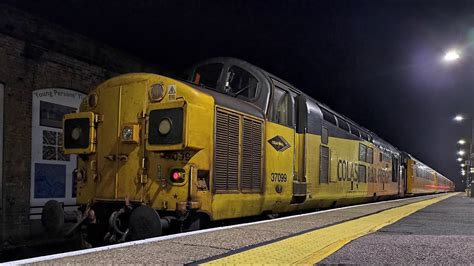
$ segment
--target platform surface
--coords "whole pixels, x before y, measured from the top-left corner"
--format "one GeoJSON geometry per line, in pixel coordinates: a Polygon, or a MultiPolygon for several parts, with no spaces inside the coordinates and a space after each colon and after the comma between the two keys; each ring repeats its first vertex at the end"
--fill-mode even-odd
{"type": "Polygon", "coordinates": [[[364,264],[397,263],[469,263],[469,258],[474,250],[474,230],[469,230],[474,224],[474,199],[464,197],[460,194],[450,193],[354,206],[248,224],[216,228],[99,248],[49,256],[15,262],[20,263],[88,264],[93,263],[120,264],[127,263],[181,264],[232,263],[303,263],[359,263],[364,264]],[[260,254],[272,254],[266,258],[260,254]]]}
{"type": "Polygon", "coordinates": [[[372,234],[360,238],[350,243],[335,253],[325,259],[321,263],[382,264],[435,264],[439,265],[456,264],[472,264],[474,260],[474,198],[467,198],[463,193],[427,207],[391,225],[387,226],[372,234]]]}

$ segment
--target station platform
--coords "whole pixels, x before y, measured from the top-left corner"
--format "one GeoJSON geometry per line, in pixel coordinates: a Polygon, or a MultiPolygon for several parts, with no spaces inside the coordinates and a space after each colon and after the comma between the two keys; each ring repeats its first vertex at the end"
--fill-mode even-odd
{"type": "Polygon", "coordinates": [[[256,222],[209,229],[155,238],[109,246],[10,262],[12,264],[120,264],[136,263],[157,264],[284,264],[344,263],[365,264],[426,263],[447,264],[470,263],[474,248],[474,232],[471,228],[474,224],[474,198],[468,198],[459,192],[410,198],[352,206],[256,222]]]}

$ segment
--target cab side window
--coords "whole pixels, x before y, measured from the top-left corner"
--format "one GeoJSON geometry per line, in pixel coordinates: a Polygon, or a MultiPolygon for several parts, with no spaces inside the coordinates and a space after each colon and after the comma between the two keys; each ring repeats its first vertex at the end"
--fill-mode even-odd
{"type": "Polygon", "coordinates": [[[241,68],[236,66],[232,66],[227,73],[225,88],[226,92],[231,95],[241,97],[248,99],[254,99],[257,95],[257,90],[258,80],[251,74],[245,70],[241,68]]]}
{"type": "Polygon", "coordinates": [[[291,126],[291,115],[289,105],[290,107],[290,97],[289,92],[275,86],[274,91],[272,103],[271,117],[271,121],[279,124],[287,126],[291,126]]]}
{"type": "Polygon", "coordinates": [[[223,66],[223,64],[219,63],[213,63],[209,64],[203,65],[197,67],[194,72],[193,79],[192,77],[192,82],[198,85],[202,85],[215,89],[217,88],[217,83],[219,79],[223,66]]]}

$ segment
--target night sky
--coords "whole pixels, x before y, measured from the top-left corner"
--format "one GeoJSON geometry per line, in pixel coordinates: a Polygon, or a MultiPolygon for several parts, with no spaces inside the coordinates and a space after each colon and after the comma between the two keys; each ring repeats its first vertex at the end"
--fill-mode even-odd
{"type": "Polygon", "coordinates": [[[46,0],[42,1],[8,0],[10,4],[67,28],[125,51],[161,67],[170,73],[179,73],[197,61],[216,56],[231,56],[246,60],[286,80],[313,97],[371,130],[400,149],[406,151],[456,182],[458,188],[464,188],[460,176],[460,167],[456,161],[457,139],[470,136],[469,121],[459,125],[451,120],[457,112],[474,116],[474,79],[472,73],[474,69],[474,50],[470,44],[474,39],[474,1],[401,1],[362,0],[342,1],[154,1],[149,0],[117,1],[46,0]],[[441,60],[445,51],[454,47],[462,50],[462,60],[448,65],[441,60]]]}

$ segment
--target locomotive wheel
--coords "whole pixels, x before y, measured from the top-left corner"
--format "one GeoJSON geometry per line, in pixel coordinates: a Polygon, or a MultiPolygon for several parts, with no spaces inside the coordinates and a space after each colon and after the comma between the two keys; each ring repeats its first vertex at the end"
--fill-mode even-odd
{"type": "Polygon", "coordinates": [[[43,208],[41,217],[42,223],[47,233],[51,235],[56,235],[60,231],[64,224],[64,212],[62,206],[58,201],[54,200],[49,200],[43,208]]]}
{"type": "Polygon", "coordinates": [[[162,226],[160,218],[158,214],[155,210],[148,206],[143,205],[134,209],[131,214],[129,220],[129,230],[128,234],[129,240],[139,240],[154,237],[160,236],[162,233],[162,226]]]}

